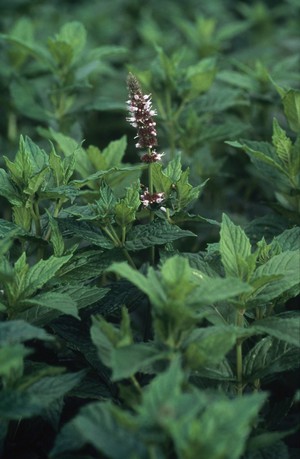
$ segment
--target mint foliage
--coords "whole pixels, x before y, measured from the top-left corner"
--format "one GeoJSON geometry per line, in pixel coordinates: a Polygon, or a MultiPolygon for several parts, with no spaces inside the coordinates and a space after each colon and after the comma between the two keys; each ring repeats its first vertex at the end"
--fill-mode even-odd
{"type": "Polygon", "coordinates": [[[299,456],[299,381],[300,207],[300,110],[298,38],[300,8],[296,0],[284,2],[233,3],[229,1],[202,2],[167,0],[162,5],[118,0],[111,2],[27,2],[1,0],[0,79],[1,95],[0,154],[0,456],[4,458],[99,459],[292,459],[299,456]]]}

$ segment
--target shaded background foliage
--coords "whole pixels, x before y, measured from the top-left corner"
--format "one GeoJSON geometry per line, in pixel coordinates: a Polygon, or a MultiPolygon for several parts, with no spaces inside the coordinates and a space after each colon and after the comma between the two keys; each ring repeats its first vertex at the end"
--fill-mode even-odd
{"type": "MultiPolygon", "coordinates": [[[[19,135],[27,136],[49,152],[49,139],[61,150],[62,145],[52,132],[59,131],[87,149],[91,144],[103,151],[112,140],[120,141],[118,149],[125,151],[124,162],[132,166],[138,162],[133,130],[126,121],[127,75],[130,70],[137,76],[146,92],[151,92],[154,106],[158,112],[157,120],[159,151],[165,151],[165,165],[180,152],[183,166],[190,167],[190,182],[195,187],[209,178],[201,195],[192,208],[194,214],[220,221],[222,212],[228,213],[235,222],[243,226],[253,246],[263,237],[261,263],[277,253],[278,247],[272,238],[286,230],[294,231],[299,222],[299,212],[277,200],[274,191],[281,192],[274,170],[266,170],[247,147],[254,147],[241,139],[270,143],[274,134],[273,117],[294,143],[299,133],[292,129],[283,107],[280,88],[300,88],[299,30],[300,6],[298,0],[247,2],[225,1],[200,2],[195,0],[141,2],[137,0],[93,1],[51,1],[1,0],[0,82],[0,166],[4,167],[4,155],[13,160],[19,144],[19,135]],[[71,21],[79,21],[85,28],[79,26],[78,59],[71,65],[64,66],[67,54],[59,53],[60,30],[71,21]],[[44,58],[46,52],[55,62],[53,68],[44,58]],[[127,148],[120,138],[127,135],[127,148]]],[[[72,421],[59,438],[53,454],[63,454],[68,438],[68,427],[72,430],[77,421],[84,442],[85,423],[92,416],[108,419],[112,412],[116,418],[122,414],[110,405],[92,405],[75,418],[85,401],[111,399],[121,406],[127,396],[133,404],[137,394],[125,384],[115,385],[122,369],[113,368],[116,380],[111,381],[111,373],[99,358],[105,322],[93,324],[93,340],[100,348],[92,347],[89,331],[91,314],[102,313],[113,325],[119,325],[122,304],[131,304],[134,334],[138,342],[151,338],[147,294],[127,280],[117,280],[110,292],[106,292],[106,273],[100,289],[96,279],[109,266],[111,259],[116,262],[123,260],[116,247],[106,257],[102,237],[91,233],[93,226],[83,221],[76,227],[55,226],[52,220],[51,227],[57,238],[52,244],[61,261],[59,269],[54,267],[46,280],[46,293],[38,283],[32,300],[53,303],[65,294],[65,307],[76,317],[75,299],[83,307],[81,324],[69,315],[50,320],[49,331],[57,336],[56,344],[36,330],[27,330],[33,354],[28,361],[25,376],[38,374],[40,362],[47,362],[46,380],[38,381],[42,402],[32,399],[28,409],[30,419],[23,421],[20,429],[15,418],[9,431],[7,454],[23,454],[24,444],[40,458],[53,446],[54,435],[65,422],[72,421]],[[31,418],[41,412],[46,431],[42,442],[32,434],[36,426],[31,418]],[[70,263],[72,244],[81,238],[85,240],[70,263]],[[76,276],[86,287],[79,299],[74,280],[76,276]],[[47,296],[47,285],[56,288],[56,297],[47,296]],[[58,363],[74,373],[60,374],[60,369],[54,368],[58,363]],[[68,390],[70,395],[62,409],[61,398],[68,390]],[[60,247],[60,231],[66,237],[60,247]],[[57,278],[65,286],[59,290],[57,278]],[[88,367],[87,378],[81,371],[88,367]]],[[[196,232],[197,238],[170,239],[160,251],[160,269],[178,250],[185,254],[193,268],[224,275],[218,250],[219,227],[193,217],[181,222],[178,215],[178,223],[183,230],[196,232]],[[197,254],[195,260],[189,252],[197,254]]],[[[287,357],[286,371],[279,373],[274,383],[274,373],[263,379],[262,388],[272,393],[266,411],[271,430],[294,428],[298,414],[295,410],[285,418],[297,388],[299,375],[294,369],[293,349],[284,348],[278,334],[274,342],[287,357]]],[[[286,444],[280,443],[277,450],[246,452],[245,459],[263,458],[267,454],[281,454],[283,459],[291,457],[297,445],[295,436],[291,435],[286,444]]],[[[147,410],[157,395],[154,382],[136,419],[126,418],[119,435],[126,433],[125,425],[135,432],[137,420],[144,427],[147,410]]],[[[276,302],[276,313],[296,310],[297,304],[290,290],[276,302]]],[[[169,374],[162,375],[161,384],[168,389],[173,377],[176,393],[184,377],[174,363],[169,374]]],[[[10,252],[10,261],[14,263],[22,251],[22,240],[32,236],[19,234],[10,252]]],[[[147,270],[143,263],[148,255],[148,245],[134,256],[145,275],[147,270]]],[[[1,198],[1,218],[11,220],[11,211],[7,199],[1,198]]],[[[170,401],[172,409],[181,411],[185,393],[170,401]]],[[[204,375],[193,380],[197,387],[208,387],[210,379],[204,375]]],[[[28,321],[40,325],[47,323],[47,316],[35,317],[29,314],[28,321]]],[[[32,263],[39,243],[33,237],[28,259],[32,263]]],[[[121,340],[129,339],[129,326],[124,315],[121,340]]],[[[26,354],[22,347],[24,338],[22,328],[14,351],[26,354]]],[[[175,447],[184,458],[189,457],[184,445],[174,443],[170,451],[175,447]]],[[[152,353],[149,361],[157,373],[161,372],[165,362],[152,362],[152,353]]],[[[82,201],[92,203],[96,192],[83,185],[89,192],[82,201]]],[[[245,347],[250,357],[256,338],[251,338],[245,347]]],[[[185,357],[190,365],[199,358],[190,351],[185,357]]],[[[94,457],[95,449],[88,447],[83,451],[87,458],[94,457]]],[[[267,347],[274,340],[267,335],[259,345],[267,347]]],[[[141,383],[146,385],[151,379],[146,371],[141,377],[141,383]]],[[[167,418],[163,428],[175,437],[167,418]]],[[[296,241],[286,245],[282,250],[295,250],[296,241]]],[[[227,220],[223,220],[223,228],[236,230],[227,220]]],[[[187,438],[189,434],[177,424],[178,432],[187,438]]],[[[144,458],[143,444],[134,445],[144,458]]],[[[72,216],[80,216],[80,209],[74,207],[72,216]]],[[[74,179],[85,180],[76,169],[74,179]]],[[[245,412],[253,403],[245,398],[245,412]]],[[[155,426],[150,434],[160,440],[155,426]]],[[[224,335],[229,350],[232,338],[224,335]]],[[[44,250],[54,264],[49,247],[44,250]]],[[[210,384],[216,388],[222,384],[217,380],[210,384]]],[[[115,274],[123,276],[124,272],[118,267],[115,274]]],[[[157,448],[158,458],[166,450],[157,448]]],[[[92,443],[100,455],[101,447],[92,443]]],[[[31,398],[34,388],[25,393],[31,398]]],[[[222,383],[232,389],[232,382],[222,383]]],[[[25,139],[27,147],[33,145],[25,139]]]]}

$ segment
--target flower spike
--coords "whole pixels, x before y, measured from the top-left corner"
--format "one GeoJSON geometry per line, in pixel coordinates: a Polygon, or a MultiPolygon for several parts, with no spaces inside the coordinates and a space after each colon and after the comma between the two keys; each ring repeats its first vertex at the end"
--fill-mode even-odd
{"type": "Polygon", "coordinates": [[[148,153],[142,156],[142,161],[147,162],[155,162],[161,159],[162,154],[158,154],[155,150],[151,150],[157,145],[157,139],[156,124],[153,118],[157,114],[156,110],[152,109],[151,94],[145,95],[143,93],[138,80],[132,73],[129,73],[127,81],[129,96],[128,105],[129,115],[126,119],[133,127],[137,129],[137,139],[136,148],[148,149],[148,153]]]}

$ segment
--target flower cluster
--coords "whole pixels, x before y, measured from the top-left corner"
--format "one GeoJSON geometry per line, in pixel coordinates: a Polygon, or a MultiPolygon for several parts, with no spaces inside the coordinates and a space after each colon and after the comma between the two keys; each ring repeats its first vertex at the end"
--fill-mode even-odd
{"type": "Polygon", "coordinates": [[[147,207],[155,205],[160,204],[163,202],[164,198],[164,194],[163,192],[155,193],[151,194],[148,189],[147,187],[144,192],[140,197],[143,207],[147,207]]]}
{"type": "Polygon", "coordinates": [[[129,99],[127,102],[130,116],[125,119],[137,130],[137,137],[138,141],[135,146],[138,148],[144,148],[148,149],[148,152],[142,156],[141,161],[149,163],[159,161],[164,154],[159,154],[153,149],[157,144],[157,139],[156,124],[152,118],[157,114],[155,110],[152,109],[151,95],[144,95],[141,89],[139,82],[133,74],[130,73],[127,80],[129,93],[129,99]]]}

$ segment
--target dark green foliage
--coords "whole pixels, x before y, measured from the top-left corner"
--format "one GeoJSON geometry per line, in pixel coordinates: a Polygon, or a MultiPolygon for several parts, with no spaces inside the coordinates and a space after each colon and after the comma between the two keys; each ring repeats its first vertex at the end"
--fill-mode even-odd
{"type": "Polygon", "coordinates": [[[300,291],[300,167],[299,6],[298,1],[242,3],[227,1],[199,2],[192,0],[139,3],[133,0],[40,2],[2,0],[0,42],[0,150],[0,456],[6,459],[21,457],[48,457],[55,459],[291,459],[298,458],[300,337],[298,302],[300,291]],[[134,122],[138,119],[138,130],[146,129],[154,144],[147,151],[136,145],[134,122]],[[126,79],[129,71],[137,80],[138,94],[131,87],[128,116],[126,79]]]}

